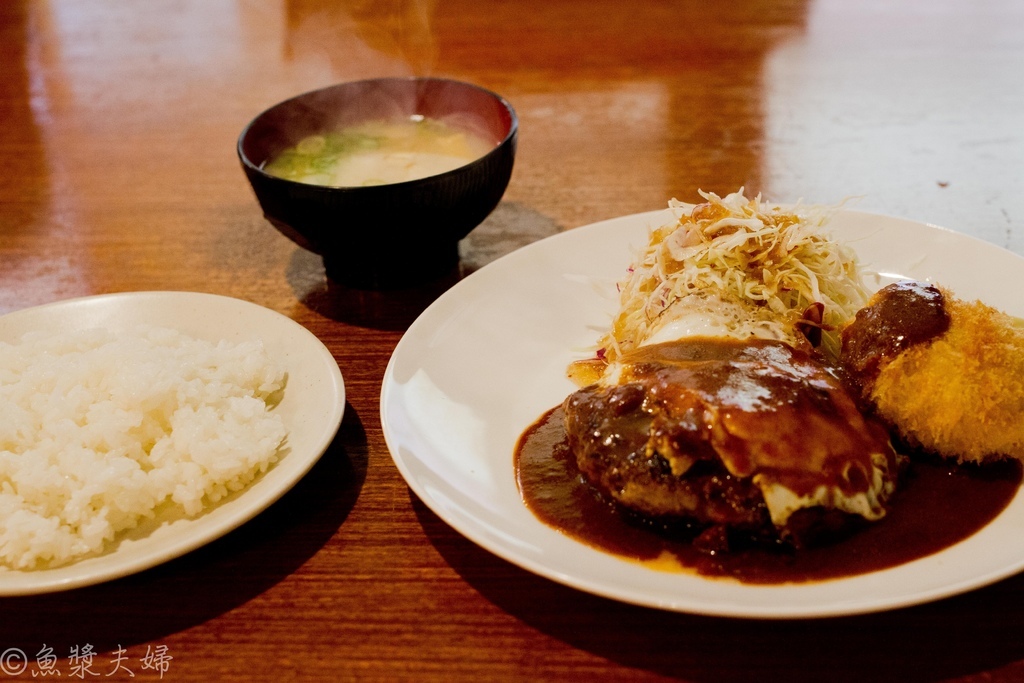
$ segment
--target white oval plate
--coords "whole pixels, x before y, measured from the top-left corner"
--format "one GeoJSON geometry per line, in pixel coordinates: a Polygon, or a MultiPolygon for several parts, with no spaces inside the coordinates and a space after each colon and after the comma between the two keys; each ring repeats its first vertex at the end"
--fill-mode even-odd
{"type": "MultiPolygon", "coordinates": [[[[525,247],[477,271],[441,296],[411,325],[392,356],[382,385],[381,412],[384,434],[395,463],[415,494],[441,518],[476,544],[532,572],[588,592],[636,604],[701,614],[761,618],[794,618],[863,613],[929,601],[991,583],[1024,569],[1024,495],[1018,494],[1005,512],[979,533],[940,553],[890,569],[848,578],[800,584],[764,586],[655,570],[589,547],[538,521],[522,502],[514,476],[513,447],[524,429],[575,389],[564,376],[568,362],[588,355],[617,308],[615,282],[623,277],[635,251],[646,245],[648,229],[662,224],[670,215],[667,210],[619,218],[568,231],[525,247]]],[[[879,286],[897,275],[941,282],[963,298],[978,298],[1018,316],[1024,313],[1024,259],[992,245],[948,230],[897,218],[843,211],[830,222],[832,234],[854,247],[879,286]]]]}
{"type": "Polygon", "coordinates": [[[29,571],[0,571],[0,595],[26,595],[70,589],[122,577],[178,557],[229,532],[263,511],[293,486],[306,474],[329,446],[339,428],[345,405],[343,375],[329,350],[302,325],[274,311],[244,300],[211,294],[187,292],[132,292],[71,299],[13,312],[0,317],[0,340],[14,342],[29,331],[53,332],[101,327],[117,331],[141,324],[175,329],[192,337],[213,341],[261,340],[271,357],[287,371],[287,383],[282,401],[273,409],[280,414],[288,431],[285,454],[272,468],[246,488],[194,519],[159,520],[129,534],[110,551],[62,567],[29,571]]]}

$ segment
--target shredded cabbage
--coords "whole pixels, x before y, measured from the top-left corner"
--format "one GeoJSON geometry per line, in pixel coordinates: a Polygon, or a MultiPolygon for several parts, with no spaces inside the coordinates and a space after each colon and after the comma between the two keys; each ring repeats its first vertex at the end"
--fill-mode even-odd
{"type": "Polygon", "coordinates": [[[601,340],[598,356],[609,362],[649,339],[669,319],[696,314],[708,315],[731,336],[779,339],[799,347],[809,344],[803,329],[821,329],[820,347],[827,356],[835,357],[839,350],[838,328],[866,303],[868,295],[854,251],[828,238],[824,227],[832,211],[828,207],[799,205],[785,208],[745,197],[742,189],[725,197],[701,191],[706,203],[691,205],[672,200],[668,205],[678,213],[677,221],[651,231],[649,243],[620,284],[621,305],[609,333],[601,340]],[[820,322],[810,311],[819,308],[820,322]]]}

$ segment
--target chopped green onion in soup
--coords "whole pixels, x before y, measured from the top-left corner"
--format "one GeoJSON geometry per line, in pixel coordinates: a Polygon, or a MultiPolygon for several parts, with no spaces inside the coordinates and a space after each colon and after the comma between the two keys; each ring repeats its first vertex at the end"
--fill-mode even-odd
{"type": "Polygon", "coordinates": [[[308,136],[267,163],[263,170],[274,176],[309,184],[339,187],[367,186],[402,182],[444,173],[464,165],[488,153],[495,146],[492,142],[467,131],[458,129],[438,120],[416,116],[407,119],[387,121],[371,121],[333,132],[308,136]]]}

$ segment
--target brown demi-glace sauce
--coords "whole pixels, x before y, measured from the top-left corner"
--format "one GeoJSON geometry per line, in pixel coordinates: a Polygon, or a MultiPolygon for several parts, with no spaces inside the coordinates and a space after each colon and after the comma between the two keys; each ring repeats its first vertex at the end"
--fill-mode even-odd
{"type": "MultiPolygon", "coordinates": [[[[648,501],[623,500],[618,475],[629,485],[643,484],[641,494],[664,498],[655,478],[635,474],[635,464],[650,458],[650,445],[634,449],[655,429],[621,417],[644,409],[623,402],[617,393],[595,385],[577,392],[562,405],[546,413],[521,436],[515,455],[517,479],[525,503],[540,520],[588,544],[625,557],[669,568],[763,584],[813,581],[867,573],[925,557],[964,540],[992,521],[1011,502],[1022,482],[1022,465],[1016,459],[969,466],[914,453],[879,521],[859,524],[832,541],[793,549],[790,543],[709,546],[700,542],[702,529],[674,526],[670,534],[652,525],[666,506],[647,514],[648,501]],[[593,477],[611,476],[611,486],[594,487],[593,477]],[[597,491],[617,497],[617,508],[597,491]],[[645,515],[623,512],[622,505],[645,515]],[[594,417],[580,411],[593,408],[594,417]],[[595,461],[605,469],[592,470],[595,461]]],[[[847,427],[874,438],[873,427],[837,419],[846,391],[814,374],[814,364],[795,372],[810,361],[793,354],[794,377],[769,363],[744,368],[745,353],[772,352],[771,342],[749,342],[751,347],[726,340],[693,338],[670,345],[655,345],[630,361],[646,373],[662,372],[665,381],[646,389],[653,409],[665,412],[665,396],[716,396],[721,387],[738,388],[761,400],[739,410],[739,419],[754,420],[741,445],[762,443],[769,466],[781,458],[788,470],[811,463],[815,449],[833,449],[847,427]],[[790,386],[802,376],[814,389],[790,386]],[[731,376],[746,369],[738,384],[731,376]],[[777,398],[762,409],[765,397],[777,398]],[[826,394],[840,403],[824,400],[826,394]]],[[[940,289],[924,283],[905,282],[882,288],[842,333],[843,347],[840,360],[852,389],[871,382],[881,366],[911,346],[924,343],[943,334],[950,324],[940,289]]],[[[702,440],[677,437],[667,445],[655,442],[657,456],[700,452],[702,440]]],[[[876,449],[878,443],[853,440],[840,462],[854,462],[861,449],[876,449]]],[[[829,484],[826,469],[824,464],[807,471],[812,485],[829,484]]],[[[748,404],[697,405],[714,414],[748,404]]],[[[669,416],[686,428],[695,418],[684,410],[669,416]]],[[[631,373],[623,390],[631,389],[645,373],[631,373]]],[[[716,444],[717,458],[732,458],[732,452],[716,444]]],[[[737,465],[730,461],[729,474],[736,475],[737,465]]],[[[711,490],[709,504],[715,503],[716,490],[711,490]]],[[[700,428],[716,425],[705,419],[700,428]]],[[[707,515],[712,522],[722,515],[707,515]]]]}
{"type": "Polygon", "coordinates": [[[623,516],[597,495],[580,477],[575,460],[567,445],[561,406],[547,412],[523,434],[516,449],[515,462],[518,482],[526,505],[541,521],[591,546],[663,569],[693,570],[705,575],[731,577],[747,583],[770,584],[813,581],[861,574],[902,564],[940,551],[974,534],[997,516],[1015,495],[1022,481],[1021,467],[1015,460],[982,466],[962,466],[915,458],[885,518],[831,544],[794,551],[748,550],[710,555],[695,549],[685,537],[669,538],[623,516]]]}
{"type": "Polygon", "coordinates": [[[924,343],[942,334],[950,327],[950,317],[945,307],[943,294],[936,286],[916,281],[900,281],[887,286],[874,295],[869,305],[858,311],[854,320],[842,330],[842,362],[845,370],[856,385],[864,386],[874,382],[882,366],[915,344],[924,343]]]}

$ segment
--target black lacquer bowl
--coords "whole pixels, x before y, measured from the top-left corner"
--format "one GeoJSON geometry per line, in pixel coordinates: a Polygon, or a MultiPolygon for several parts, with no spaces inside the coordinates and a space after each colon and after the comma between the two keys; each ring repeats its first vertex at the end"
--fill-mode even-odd
{"type": "Polygon", "coordinates": [[[236,151],[267,220],[297,244],[321,255],[329,278],[351,287],[381,289],[407,286],[441,277],[458,264],[458,242],[490,214],[502,197],[510,179],[517,144],[518,122],[514,109],[501,96],[471,84],[439,78],[384,78],[345,83],[302,94],[273,106],[257,116],[241,133],[236,151]],[[449,121],[495,144],[487,154],[451,171],[420,179],[390,184],[353,187],[326,187],[283,179],[264,172],[264,165],[284,150],[308,136],[372,120],[409,118],[417,115],[449,121]]]}

